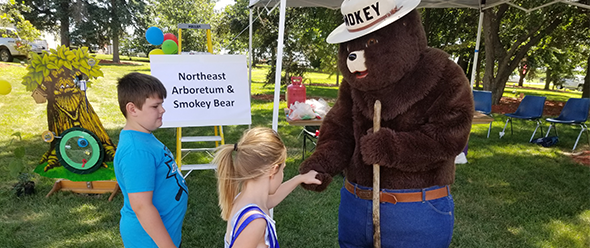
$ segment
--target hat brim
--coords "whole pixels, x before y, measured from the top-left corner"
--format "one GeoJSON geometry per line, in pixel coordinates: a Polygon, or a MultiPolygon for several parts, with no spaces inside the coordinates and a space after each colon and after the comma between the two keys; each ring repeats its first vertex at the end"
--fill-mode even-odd
{"type": "Polygon", "coordinates": [[[368,28],[359,31],[353,32],[348,31],[345,24],[343,23],[330,33],[326,40],[329,44],[334,44],[346,42],[363,36],[377,30],[382,28],[398,20],[416,8],[419,4],[421,0],[401,0],[396,6],[403,6],[402,8],[392,15],[386,18],[382,21],[368,28]]]}

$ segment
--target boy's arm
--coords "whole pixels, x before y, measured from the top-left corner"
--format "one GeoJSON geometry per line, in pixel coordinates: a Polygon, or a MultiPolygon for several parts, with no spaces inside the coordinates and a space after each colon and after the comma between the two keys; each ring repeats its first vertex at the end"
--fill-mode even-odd
{"type": "Polygon", "coordinates": [[[145,192],[131,193],[128,194],[131,207],[135,213],[140,223],[149,236],[153,239],[159,248],[167,247],[172,247],[176,248],[170,236],[163,223],[158,211],[152,202],[153,191],[149,191],[145,192]]]}
{"type": "Polygon", "coordinates": [[[286,196],[292,192],[298,185],[302,183],[309,184],[321,184],[321,181],[315,178],[318,173],[312,170],[304,174],[300,174],[295,176],[289,180],[281,184],[277,190],[274,194],[269,196],[267,203],[267,208],[273,208],[286,198],[286,196]]]}

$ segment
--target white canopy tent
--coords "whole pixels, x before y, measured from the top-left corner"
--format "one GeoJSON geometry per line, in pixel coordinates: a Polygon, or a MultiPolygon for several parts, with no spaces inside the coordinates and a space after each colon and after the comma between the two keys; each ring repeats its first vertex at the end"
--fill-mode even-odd
{"type": "MultiPolygon", "coordinates": [[[[284,40],[284,32],[286,7],[323,7],[333,9],[339,9],[343,0],[250,0],[249,9],[250,7],[250,36],[249,51],[250,63],[252,59],[252,7],[263,7],[271,10],[278,6],[280,7],[279,26],[275,80],[272,129],[276,131],[278,127],[279,101],[280,95],[282,63],[284,40]]],[[[550,5],[561,3],[568,4],[590,9],[590,5],[579,3],[579,0],[556,0],[528,9],[515,4],[510,0],[422,0],[417,8],[468,8],[479,9],[480,13],[477,36],[476,47],[474,53],[474,65],[478,58],[484,10],[490,8],[503,4],[508,4],[523,11],[528,12],[534,11],[550,5]]],[[[475,66],[473,66],[470,83],[473,85],[475,78],[475,66]]]]}

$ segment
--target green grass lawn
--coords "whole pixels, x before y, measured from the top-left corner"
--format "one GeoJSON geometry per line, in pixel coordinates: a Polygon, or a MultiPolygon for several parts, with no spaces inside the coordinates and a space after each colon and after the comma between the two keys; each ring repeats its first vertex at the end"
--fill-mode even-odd
{"type": "MultiPolygon", "coordinates": [[[[580,129],[559,125],[560,141],[555,147],[545,148],[527,143],[534,127],[533,123],[515,120],[513,136],[508,132],[504,138],[497,139],[506,119],[496,114],[490,138],[486,138],[488,125],[474,125],[469,143],[468,164],[457,165],[455,183],[452,187],[456,207],[455,228],[451,247],[496,247],[500,248],[543,247],[590,247],[590,168],[574,163],[568,155],[580,129]]],[[[90,195],[61,192],[45,198],[56,179],[35,177],[37,194],[18,198],[10,191],[17,178],[10,177],[6,166],[15,159],[14,149],[19,146],[26,147],[24,162],[27,170],[31,172],[49,146],[41,140],[40,133],[47,129],[46,104],[36,104],[20,82],[26,71],[24,67],[14,63],[10,66],[0,62],[0,78],[12,82],[12,93],[0,97],[0,242],[0,247],[122,247],[118,227],[123,198],[120,194],[108,203],[109,194],[90,195]],[[18,132],[22,135],[22,140],[16,140],[12,134],[18,132]]],[[[337,215],[342,177],[338,175],[328,189],[321,193],[311,192],[298,188],[274,210],[281,247],[337,247],[337,215]]],[[[217,205],[216,182],[214,171],[193,171],[187,178],[189,190],[189,205],[183,228],[183,247],[222,247],[225,225],[217,205]]],[[[116,80],[127,73],[134,71],[149,73],[149,63],[139,62],[135,65],[106,65],[102,67],[105,76],[97,80],[88,91],[89,100],[114,142],[118,142],[118,134],[125,122],[118,108],[116,97],[116,80]]],[[[289,155],[285,172],[286,179],[294,176],[301,161],[301,127],[290,126],[283,117],[279,119],[279,131],[287,146],[289,155]]],[[[272,126],[272,101],[252,100],[252,126],[272,126]]],[[[306,85],[308,98],[322,98],[333,101],[337,94],[337,87],[306,85]]],[[[264,69],[254,69],[253,74],[252,94],[272,94],[274,87],[263,87],[264,69]]],[[[174,152],[175,149],[175,129],[159,129],[153,133],[174,152]]],[[[247,126],[225,126],[224,131],[227,143],[235,143],[247,126]]],[[[212,127],[199,128],[183,128],[184,135],[211,135],[212,127]]],[[[535,90],[534,94],[546,94],[549,99],[564,100],[575,95],[535,90]]],[[[312,76],[330,83],[336,78],[314,72],[312,76]]],[[[580,141],[577,151],[589,150],[585,135],[580,141]]],[[[200,156],[190,155],[184,158],[185,164],[204,159],[200,156]]],[[[280,109],[287,105],[282,100],[280,109]]]]}

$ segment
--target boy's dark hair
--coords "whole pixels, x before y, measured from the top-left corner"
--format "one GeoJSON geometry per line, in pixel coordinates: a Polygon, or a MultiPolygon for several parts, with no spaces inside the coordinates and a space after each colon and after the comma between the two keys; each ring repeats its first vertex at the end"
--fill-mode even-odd
{"type": "Polygon", "coordinates": [[[120,109],[126,118],[126,107],[127,103],[132,102],[135,106],[141,110],[146,99],[150,97],[158,97],[161,99],[165,99],[167,95],[166,89],[159,79],[153,76],[141,73],[134,72],[126,75],[123,78],[119,79],[117,86],[118,98],[120,109]]]}

